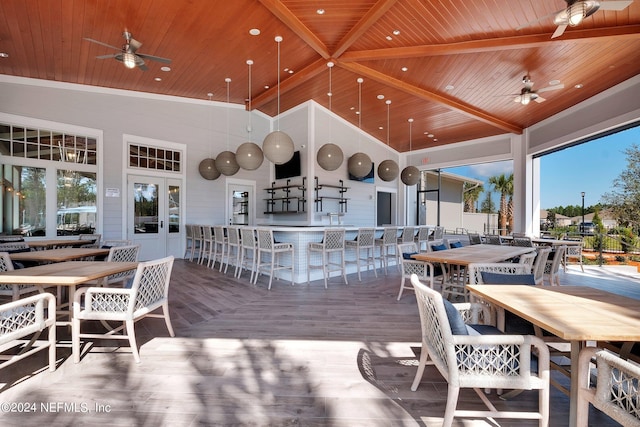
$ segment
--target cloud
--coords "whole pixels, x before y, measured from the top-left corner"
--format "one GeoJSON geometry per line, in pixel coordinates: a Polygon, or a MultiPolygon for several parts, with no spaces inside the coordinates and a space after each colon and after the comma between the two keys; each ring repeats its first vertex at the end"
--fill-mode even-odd
{"type": "Polygon", "coordinates": [[[513,173],[513,163],[511,160],[498,162],[486,163],[471,165],[469,167],[471,173],[476,176],[480,179],[485,179],[493,176],[497,176],[503,174],[507,175],[513,173]]]}

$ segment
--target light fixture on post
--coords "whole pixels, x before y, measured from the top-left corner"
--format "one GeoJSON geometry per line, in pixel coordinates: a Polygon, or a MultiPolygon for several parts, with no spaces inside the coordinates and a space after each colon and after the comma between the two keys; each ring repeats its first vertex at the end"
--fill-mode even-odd
{"type": "Polygon", "coordinates": [[[227,87],[227,109],[226,113],[227,117],[227,150],[222,152],[217,155],[215,162],[216,168],[223,174],[227,176],[231,176],[238,172],[239,166],[235,158],[235,154],[228,150],[229,146],[229,104],[230,102],[229,87],[231,80],[230,78],[226,78],[225,80],[227,87]]]}
{"type": "MultiPolygon", "coordinates": [[[[404,184],[410,186],[414,185],[418,183],[420,179],[420,173],[419,169],[414,166],[407,166],[402,170],[401,175],[401,179],[404,184]]],[[[410,147],[409,154],[412,150],[412,128],[413,118],[408,118],[409,126],[409,135],[410,147]]]]}
{"type": "MultiPolygon", "coordinates": [[[[202,177],[207,180],[214,180],[218,178],[221,174],[216,167],[215,160],[212,156],[212,144],[210,144],[210,157],[206,158],[200,162],[199,167],[199,172],[202,177]]],[[[208,92],[209,102],[214,94],[208,92]]]]}
{"type": "Polygon", "coordinates": [[[248,78],[249,84],[248,93],[249,91],[248,99],[249,121],[248,129],[250,136],[250,141],[242,144],[237,148],[235,157],[238,164],[242,169],[249,170],[254,170],[258,168],[262,165],[264,158],[263,152],[259,146],[251,141],[252,123],[252,105],[251,66],[253,65],[253,61],[249,59],[246,62],[248,66],[248,78]]]}
{"type": "MultiPolygon", "coordinates": [[[[392,160],[388,159],[381,162],[378,167],[378,175],[382,180],[387,182],[395,180],[397,178],[399,170],[398,164],[392,160]]],[[[389,147],[390,136],[390,108],[391,100],[386,100],[387,108],[387,144],[389,147]]]]}
{"type": "Polygon", "coordinates": [[[280,44],[283,39],[281,36],[274,37],[278,47],[278,53],[277,88],[277,130],[270,133],[266,136],[263,142],[262,149],[265,157],[273,163],[277,165],[283,164],[289,161],[294,156],[294,144],[290,136],[284,132],[280,131],[279,127],[280,121],[280,44]]]}
{"type": "MultiPolygon", "coordinates": [[[[338,169],[342,164],[344,157],[341,148],[335,144],[330,142],[326,144],[325,144],[318,150],[317,157],[317,162],[324,170],[331,171],[338,169]]],[[[329,98],[329,111],[332,112],[332,76],[331,71],[334,64],[333,62],[328,62],[327,65],[329,68],[329,91],[327,94],[329,98]]],[[[333,118],[329,117],[330,135],[330,141],[332,140],[332,124],[333,118]]]]}
{"type": "MultiPolygon", "coordinates": [[[[371,158],[366,154],[361,152],[357,152],[348,159],[348,170],[351,175],[358,178],[363,178],[368,175],[371,170],[371,158]]],[[[357,79],[359,87],[359,109],[358,113],[359,127],[360,132],[358,134],[358,149],[360,149],[361,125],[362,114],[361,91],[363,81],[362,77],[357,79]]]]}

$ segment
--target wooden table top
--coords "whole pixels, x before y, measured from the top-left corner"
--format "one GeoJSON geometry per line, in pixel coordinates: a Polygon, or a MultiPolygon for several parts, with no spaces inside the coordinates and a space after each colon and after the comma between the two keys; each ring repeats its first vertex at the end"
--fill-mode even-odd
{"type": "Polygon", "coordinates": [[[24,284],[47,285],[61,285],[72,286],[81,284],[91,280],[95,280],[115,274],[136,269],[139,263],[135,262],[116,262],[94,261],[70,261],[43,265],[10,271],[0,272],[0,284],[24,284]]]}
{"type": "Polygon", "coordinates": [[[25,252],[19,252],[10,254],[10,260],[24,262],[61,262],[75,260],[81,258],[96,256],[107,255],[109,254],[109,249],[95,248],[60,248],[58,249],[53,249],[25,252]]]}
{"type": "MultiPolygon", "coordinates": [[[[578,245],[583,242],[580,240],[555,239],[547,238],[533,237],[535,238],[531,238],[532,243],[536,245],[543,246],[556,246],[565,245],[569,246],[574,245],[578,245]]],[[[509,240],[513,239],[513,236],[502,236],[502,240],[509,240]]]]}
{"type": "Polygon", "coordinates": [[[468,285],[467,287],[473,295],[524,318],[561,338],[571,341],[640,341],[640,300],[635,299],[584,286],[572,286],[550,287],[518,285],[468,285]]]}
{"type": "Polygon", "coordinates": [[[80,246],[88,244],[91,244],[91,240],[67,239],[46,239],[44,240],[30,240],[25,242],[32,248],[37,249],[51,248],[53,247],[66,246],[80,246]]]}
{"type": "Polygon", "coordinates": [[[413,256],[414,259],[424,261],[435,263],[443,263],[466,266],[471,263],[486,263],[503,261],[535,250],[535,248],[529,247],[506,246],[481,244],[479,245],[471,245],[458,248],[429,252],[422,252],[413,256]]]}

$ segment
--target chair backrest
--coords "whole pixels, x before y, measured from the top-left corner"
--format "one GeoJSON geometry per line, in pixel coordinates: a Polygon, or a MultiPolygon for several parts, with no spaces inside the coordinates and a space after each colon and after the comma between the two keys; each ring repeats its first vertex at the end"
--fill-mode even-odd
{"type": "Polygon", "coordinates": [[[402,233],[401,238],[402,243],[406,243],[413,242],[415,238],[415,227],[411,226],[405,226],[403,229],[402,233]]]}
{"type": "Polygon", "coordinates": [[[468,233],[468,236],[470,245],[482,244],[482,239],[479,233],[468,233]]]}
{"type": "Polygon", "coordinates": [[[537,256],[536,250],[522,255],[520,255],[518,262],[519,263],[527,266],[528,270],[529,273],[533,273],[533,266],[535,259],[537,256]]]}
{"type": "Polygon", "coordinates": [[[323,242],[325,250],[340,250],[344,249],[345,245],[345,228],[332,228],[330,229],[325,229],[324,232],[323,242]]]}
{"type": "Polygon", "coordinates": [[[583,244],[581,240],[580,243],[577,243],[573,242],[570,244],[566,245],[565,258],[582,258],[583,244]]]}
{"type": "MultiPolygon", "coordinates": [[[[9,254],[8,252],[0,252],[0,271],[10,271],[14,270],[14,267],[9,254]]],[[[10,286],[12,285],[7,285],[10,286]]]]}
{"type": "MultiPolygon", "coordinates": [[[[258,249],[265,251],[272,251],[274,244],[273,232],[271,229],[259,228],[257,229],[258,241],[258,249]]],[[[217,231],[216,233],[216,239],[217,237],[217,231]]]]}
{"type": "Polygon", "coordinates": [[[418,237],[417,235],[418,242],[425,242],[429,239],[429,235],[431,231],[430,227],[424,226],[420,226],[418,230],[418,237]]]}
{"type": "Polygon", "coordinates": [[[239,246],[240,244],[239,228],[234,226],[228,226],[227,229],[228,244],[232,246],[239,246]]]}
{"type": "Polygon", "coordinates": [[[383,231],[382,242],[383,245],[397,245],[397,235],[398,231],[397,227],[385,227],[383,231]]]}
{"type": "Polygon", "coordinates": [[[451,249],[463,246],[462,245],[462,243],[460,239],[458,238],[451,238],[449,239],[444,239],[445,246],[450,249],[451,249]]]}
{"type": "Polygon", "coordinates": [[[110,247],[108,248],[119,246],[127,246],[132,245],[132,241],[127,239],[107,239],[109,240],[104,240],[102,244],[103,247],[110,247]]]}
{"type": "Polygon", "coordinates": [[[186,224],[185,227],[186,238],[190,240],[193,236],[193,224],[186,224]]]}
{"type": "Polygon", "coordinates": [[[241,234],[241,238],[242,248],[253,249],[257,248],[257,243],[254,229],[250,227],[242,227],[240,230],[241,234]]]}
{"type": "Polygon", "coordinates": [[[220,244],[224,244],[225,240],[224,226],[214,226],[214,238],[215,242],[220,244]]]}
{"type": "Polygon", "coordinates": [[[524,233],[512,232],[512,237],[517,238],[527,237],[526,233],[524,233]]]}
{"type": "MultiPolygon", "coordinates": [[[[106,260],[108,262],[137,262],[138,260],[140,245],[136,244],[137,245],[118,246],[110,247],[109,254],[106,260]]],[[[134,275],[134,271],[126,271],[114,274],[107,277],[106,281],[109,283],[120,282],[134,275]]]]}
{"type": "Polygon", "coordinates": [[[17,241],[13,242],[10,242],[0,243],[0,251],[5,252],[6,252],[21,251],[19,252],[30,250],[30,247],[27,242],[21,241],[17,241]]]}
{"type": "Polygon", "coordinates": [[[81,246],[83,247],[94,247],[99,248],[100,246],[101,234],[80,234],[79,236],[79,240],[89,240],[93,241],[93,243],[89,243],[86,245],[81,246]]]}
{"type": "Polygon", "coordinates": [[[446,249],[447,247],[447,246],[444,240],[445,239],[434,239],[436,240],[432,240],[427,243],[427,252],[432,252],[434,251],[433,247],[436,246],[445,246],[446,249]]]}
{"type": "Polygon", "coordinates": [[[535,278],[536,284],[540,285],[543,281],[543,277],[545,268],[551,249],[550,247],[538,247],[536,250],[537,254],[532,269],[535,278]]]}
{"type": "Polygon", "coordinates": [[[134,295],[129,302],[129,311],[135,315],[135,311],[142,310],[149,312],[161,306],[168,298],[168,292],[171,273],[174,261],[174,257],[170,256],[164,258],[140,263],[135,273],[131,289],[134,295]]]}
{"type": "Polygon", "coordinates": [[[526,247],[533,247],[533,245],[532,241],[530,237],[516,237],[514,236],[511,241],[511,246],[526,247]]]}
{"type": "Polygon", "coordinates": [[[418,249],[417,245],[414,241],[410,243],[400,243],[397,245],[399,254],[413,254],[419,252],[418,249]]]}
{"type": "Polygon", "coordinates": [[[468,268],[469,284],[474,285],[480,285],[485,284],[482,277],[482,272],[486,272],[509,275],[517,275],[530,274],[530,270],[528,266],[524,264],[514,263],[469,263],[468,268]]]}
{"type": "Polygon", "coordinates": [[[486,235],[485,236],[485,243],[488,244],[496,245],[500,245],[502,244],[502,240],[500,236],[498,235],[492,235],[488,234],[486,235]]]}
{"type": "Polygon", "coordinates": [[[552,260],[547,260],[544,271],[544,274],[550,275],[554,275],[558,272],[560,264],[564,259],[564,254],[567,248],[567,245],[560,245],[555,247],[555,252],[554,256],[552,260]]]}
{"type": "Polygon", "coordinates": [[[444,227],[442,226],[436,226],[434,230],[433,237],[434,240],[443,239],[444,237],[444,227]]]}
{"type": "Polygon", "coordinates": [[[203,236],[203,226],[197,224],[192,226],[192,236],[194,240],[202,240],[203,236]]]}
{"type": "Polygon", "coordinates": [[[208,225],[204,225],[202,226],[203,240],[210,242],[213,240],[213,235],[212,226],[208,225]]]}
{"type": "Polygon", "coordinates": [[[361,248],[373,247],[375,243],[375,228],[358,228],[357,244],[361,248]]]}

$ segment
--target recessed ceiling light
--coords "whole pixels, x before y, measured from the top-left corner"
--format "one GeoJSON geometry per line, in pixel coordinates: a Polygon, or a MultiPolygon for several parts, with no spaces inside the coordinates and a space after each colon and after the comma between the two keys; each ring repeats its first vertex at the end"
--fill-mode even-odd
{"type": "Polygon", "coordinates": [[[317,9],[316,12],[318,15],[321,15],[325,14],[325,10],[323,9],[317,9]]]}
{"type": "Polygon", "coordinates": [[[249,34],[255,36],[259,35],[260,34],[260,30],[256,28],[253,28],[249,30],[249,34]]]}
{"type": "Polygon", "coordinates": [[[436,142],[439,140],[436,138],[434,138],[433,141],[436,142]]]}
{"type": "Polygon", "coordinates": [[[269,85],[265,85],[264,87],[265,89],[269,89],[270,86],[269,85]]]}
{"type": "Polygon", "coordinates": [[[583,84],[576,84],[574,87],[577,89],[579,89],[583,88],[583,84]]]}
{"type": "Polygon", "coordinates": [[[0,57],[5,58],[9,57],[9,54],[5,52],[0,52],[0,57]]]}
{"type": "Polygon", "coordinates": [[[453,90],[454,88],[454,86],[450,84],[444,87],[446,88],[444,89],[449,90],[453,90]]]}
{"type": "Polygon", "coordinates": [[[385,98],[385,96],[381,94],[379,94],[378,96],[377,94],[377,99],[381,100],[385,98]]]}
{"type": "Polygon", "coordinates": [[[155,77],[154,80],[158,82],[162,81],[162,78],[158,77],[155,77]]]}
{"type": "Polygon", "coordinates": [[[387,38],[386,39],[389,41],[393,40],[391,39],[393,38],[389,35],[385,37],[387,38]]]}
{"type": "Polygon", "coordinates": [[[395,30],[394,29],[393,34],[397,36],[398,35],[400,34],[400,30],[395,30]]]}
{"type": "Polygon", "coordinates": [[[382,130],[385,128],[383,126],[378,126],[380,127],[377,129],[382,130]]]}
{"type": "Polygon", "coordinates": [[[162,66],[161,69],[161,71],[167,72],[171,71],[171,68],[168,66],[162,66]]]}
{"type": "Polygon", "coordinates": [[[427,135],[429,138],[433,138],[434,136],[434,134],[429,134],[427,135]]]}
{"type": "Polygon", "coordinates": [[[549,83],[550,86],[554,86],[560,84],[560,80],[554,79],[555,80],[551,80],[549,83]]]}
{"type": "Polygon", "coordinates": [[[408,68],[407,67],[403,67],[400,69],[404,72],[408,71],[408,68]]]}

